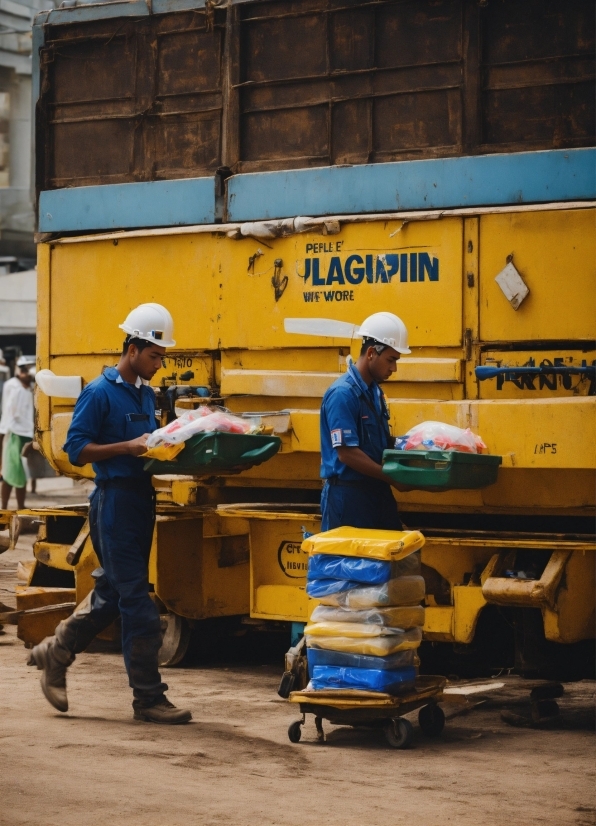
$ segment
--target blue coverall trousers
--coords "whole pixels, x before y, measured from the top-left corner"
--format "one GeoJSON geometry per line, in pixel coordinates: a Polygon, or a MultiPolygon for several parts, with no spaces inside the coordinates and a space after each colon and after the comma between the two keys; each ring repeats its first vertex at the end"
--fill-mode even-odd
{"type": "Polygon", "coordinates": [[[361,482],[340,482],[331,485],[327,480],[323,488],[321,498],[322,521],[321,530],[325,531],[344,526],[385,530],[402,530],[402,524],[399,516],[397,504],[394,498],[389,484],[372,479],[361,482]]]}
{"type": "Polygon", "coordinates": [[[74,614],[57,628],[56,639],[74,655],[83,650],[96,635],[107,627],[120,615],[122,622],[122,645],[125,664],[134,697],[133,707],[149,707],[160,701],[168,686],[161,681],[158,665],[158,653],[162,640],[158,609],[149,595],[148,566],[155,516],[153,492],[148,478],[146,484],[130,485],[129,480],[115,480],[100,484],[92,494],[89,514],[90,532],[94,548],[102,567],[93,572],[95,587],[92,593],[90,608],[74,614]]]}

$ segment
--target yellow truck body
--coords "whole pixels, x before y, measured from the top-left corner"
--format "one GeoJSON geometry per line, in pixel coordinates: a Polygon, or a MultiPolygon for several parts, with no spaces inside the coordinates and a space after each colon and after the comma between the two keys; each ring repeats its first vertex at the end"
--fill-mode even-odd
{"type": "MultiPolygon", "coordinates": [[[[271,239],[243,237],[228,224],[64,237],[38,245],[38,367],[89,381],[117,361],[122,338],[117,326],[135,304],[155,300],[168,306],[174,318],[177,344],[154,379],[156,386],[201,384],[234,412],[288,413],[275,417],[283,447],[274,459],[241,475],[221,476],[215,483],[187,477],[156,478],[159,512],[150,571],[157,595],[171,611],[193,619],[250,612],[252,618],[305,622],[310,611],[305,591],[305,555],[299,550],[303,530],[315,533],[319,525],[316,507],[320,490],[319,408],[324,392],[345,369],[348,355],[357,356],[359,342],[285,333],[284,318],[325,317],[357,324],[380,308],[396,312],[408,326],[412,354],[401,359],[394,377],[385,386],[395,436],[424,420],[440,420],[479,432],[491,452],[504,457],[497,483],[483,490],[397,493],[404,522],[428,535],[421,559],[429,571],[425,636],[429,641],[471,643],[482,611],[488,604],[541,610],[547,640],[571,644],[594,636],[595,546],[587,526],[595,514],[596,450],[596,402],[588,375],[521,378],[512,371],[501,380],[478,381],[474,368],[480,365],[516,367],[545,364],[579,367],[595,365],[596,209],[589,203],[561,204],[335,218],[317,230],[271,239]],[[518,551],[541,551],[546,562],[542,575],[531,584],[504,576],[518,551]],[[494,279],[511,260],[531,292],[515,310],[494,279]],[[443,529],[440,514],[472,519],[471,529],[443,529]],[[532,530],[518,530],[524,519],[532,521],[532,530]]],[[[92,478],[92,469],[71,466],[63,448],[75,401],[46,396],[37,389],[37,437],[52,466],[65,475],[92,478]]]]}

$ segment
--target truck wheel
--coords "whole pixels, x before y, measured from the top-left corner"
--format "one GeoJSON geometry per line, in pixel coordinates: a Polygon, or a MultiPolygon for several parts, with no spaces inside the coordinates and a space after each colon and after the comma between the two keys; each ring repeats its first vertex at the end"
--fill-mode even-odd
{"type": "Polygon", "coordinates": [[[162,627],[165,625],[165,629],[162,644],[158,656],[158,662],[160,667],[170,667],[180,663],[187,651],[190,640],[190,628],[188,623],[185,618],[168,611],[167,615],[161,615],[162,627]]]}
{"type": "Polygon", "coordinates": [[[423,733],[429,737],[436,737],[440,735],[443,730],[445,723],[445,715],[442,709],[437,705],[433,703],[422,707],[419,711],[418,718],[419,725],[423,733]]]}
{"type": "Polygon", "coordinates": [[[413,727],[409,720],[402,718],[395,718],[386,724],[384,731],[386,739],[390,746],[397,749],[405,749],[410,745],[413,737],[413,727]]]}

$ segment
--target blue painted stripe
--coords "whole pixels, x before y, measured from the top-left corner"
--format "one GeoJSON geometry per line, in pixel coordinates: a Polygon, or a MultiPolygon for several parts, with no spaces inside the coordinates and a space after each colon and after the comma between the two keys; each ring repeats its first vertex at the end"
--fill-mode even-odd
{"type": "Polygon", "coordinates": [[[44,22],[48,25],[57,25],[123,17],[141,17],[150,15],[148,4],[143,0],[128,0],[124,2],[92,3],[71,8],[59,9],[54,9],[48,12],[43,12],[35,18],[35,25],[44,22]],[[44,21],[42,15],[47,15],[44,21]]]}
{"type": "Polygon", "coordinates": [[[587,148],[411,161],[347,167],[327,167],[277,172],[239,174],[227,180],[227,219],[232,222],[290,217],[298,215],[312,216],[385,212],[408,210],[542,203],[596,198],[596,149],[587,148]]]}
{"type": "MultiPolygon", "coordinates": [[[[234,176],[227,181],[227,220],[235,222],[307,215],[312,216],[388,212],[406,210],[508,205],[596,199],[596,149],[577,149],[396,163],[247,174],[234,176]]],[[[39,211],[39,232],[87,231],[215,223],[216,217],[215,178],[207,177],[179,180],[68,188],[41,192],[39,211]]]]}
{"type": "Polygon", "coordinates": [[[203,9],[205,6],[205,0],[152,0],[152,14],[161,14],[196,9],[203,9]]]}
{"type": "Polygon", "coordinates": [[[39,206],[39,232],[52,232],[110,230],[214,223],[215,219],[215,179],[211,177],[167,181],[147,182],[59,189],[41,192],[39,206]]]}
{"type": "Polygon", "coordinates": [[[200,9],[205,7],[205,0],[153,0],[150,6],[145,0],[124,0],[124,2],[88,3],[84,5],[63,9],[53,9],[48,12],[42,12],[35,17],[35,25],[49,24],[55,25],[123,17],[140,17],[152,14],[161,14],[191,9],[200,9]]]}

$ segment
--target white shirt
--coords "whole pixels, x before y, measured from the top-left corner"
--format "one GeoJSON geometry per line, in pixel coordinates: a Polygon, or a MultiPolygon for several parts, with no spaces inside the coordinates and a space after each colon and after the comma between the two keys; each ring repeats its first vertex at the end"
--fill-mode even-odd
{"type": "MultiPolygon", "coordinates": [[[[137,389],[143,384],[141,377],[137,375],[134,385],[137,389]]],[[[116,381],[117,384],[121,383],[125,383],[123,378],[122,378],[121,374],[118,374],[118,378],[117,376],[116,381]]]]}
{"type": "Polygon", "coordinates": [[[6,435],[9,431],[20,436],[33,438],[34,432],[34,400],[32,387],[25,387],[18,378],[14,377],[5,383],[2,396],[2,415],[0,421],[0,434],[6,435]]]}
{"type": "Polygon", "coordinates": [[[19,386],[22,386],[17,378],[13,377],[8,379],[4,384],[2,390],[2,415],[0,419],[0,435],[5,435],[8,431],[7,423],[8,417],[9,400],[12,392],[17,390],[19,386]]]}

